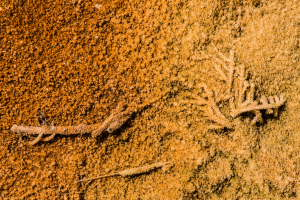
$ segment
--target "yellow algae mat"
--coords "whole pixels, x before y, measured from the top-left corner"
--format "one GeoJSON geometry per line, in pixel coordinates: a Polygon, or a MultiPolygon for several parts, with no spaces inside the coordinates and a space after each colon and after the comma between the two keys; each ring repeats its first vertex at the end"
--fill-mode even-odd
{"type": "Polygon", "coordinates": [[[259,0],[203,0],[171,1],[157,0],[137,1],[133,0],[99,1],[68,0],[58,1],[4,1],[0,5],[0,199],[213,199],[298,199],[300,195],[300,141],[299,137],[300,121],[300,5],[299,1],[259,0]]]}

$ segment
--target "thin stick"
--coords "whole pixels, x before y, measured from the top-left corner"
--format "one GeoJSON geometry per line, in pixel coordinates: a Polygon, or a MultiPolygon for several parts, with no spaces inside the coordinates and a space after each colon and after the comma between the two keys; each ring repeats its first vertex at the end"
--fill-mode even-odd
{"type": "Polygon", "coordinates": [[[39,134],[48,135],[52,135],[56,133],[56,134],[65,135],[69,135],[84,134],[89,133],[93,130],[99,127],[102,124],[97,124],[93,125],[88,125],[68,126],[43,126],[39,127],[29,126],[22,126],[14,125],[11,127],[11,131],[12,131],[19,134],[26,135],[41,135],[39,134]]]}
{"type": "Polygon", "coordinates": [[[269,103],[258,105],[251,105],[247,107],[239,109],[234,110],[233,114],[231,115],[234,117],[235,117],[243,113],[252,111],[257,110],[262,110],[273,109],[281,107],[286,101],[287,100],[283,98],[283,96],[282,95],[280,99],[277,97],[279,100],[278,102],[273,103],[269,103]]]}
{"type": "Polygon", "coordinates": [[[145,173],[156,168],[158,168],[170,163],[171,162],[158,162],[153,164],[140,167],[127,169],[113,174],[110,174],[96,177],[84,179],[76,181],[76,183],[87,181],[95,180],[97,179],[114,176],[123,176],[121,177],[131,176],[133,175],[145,173]]]}
{"type": "MultiPolygon", "coordinates": [[[[39,127],[29,126],[23,126],[13,125],[10,130],[18,134],[27,135],[38,135],[36,139],[29,144],[34,145],[41,141],[49,141],[53,139],[56,134],[65,135],[74,135],[92,133],[92,136],[95,137],[101,134],[105,131],[111,133],[116,130],[120,128],[134,113],[139,111],[157,101],[163,97],[163,96],[169,92],[169,90],[165,91],[160,97],[154,98],[154,99],[143,104],[139,105],[130,106],[125,110],[126,105],[124,101],[121,101],[115,109],[111,111],[111,115],[101,124],[85,125],[84,124],[75,126],[43,126],[39,127]],[[49,137],[43,138],[44,135],[50,135],[49,137]]],[[[39,115],[46,125],[48,125],[41,113],[38,111],[39,115]]]]}
{"type": "Polygon", "coordinates": [[[88,181],[96,180],[102,178],[114,176],[117,176],[121,174],[117,173],[113,173],[115,174],[110,174],[96,177],[84,179],[76,181],[76,183],[88,181]]]}

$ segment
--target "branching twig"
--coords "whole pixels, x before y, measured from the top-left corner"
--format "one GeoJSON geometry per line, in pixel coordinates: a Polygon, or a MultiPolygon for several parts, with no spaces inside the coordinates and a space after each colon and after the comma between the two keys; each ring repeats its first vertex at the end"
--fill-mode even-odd
{"type": "MultiPolygon", "coordinates": [[[[235,66],[234,56],[234,52],[232,49],[228,58],[218,51],[219,58],[215,58],[215,60],[218,64],[215,65],[215,69],[220,74],[221,80],[225,81],[226,85],[226,90],[225,94],[220,94],[216,100],[212,91],[207,88],[206,84],[202,83],[201,87],[204,91],[203,95],[205,99],[192,95],[195,100],[199,102],[198,105],[202,106],[209,119],[218,124],[214,127],[223,127],[232,128],[230,121],[221,113],[217,104],[222,101],[226,102],[225,101],[229,100],[229,104],[231,112],[231,117],[235,118],[243,113],[252,112],[256,116],[251,120],[251,125],[258,123],[256,122],[262,123],[263,121],[261,110],[266,110],[266,114],[273,114],[275,117],[278,116],[278,111],[279,107],[283,105],[286,101],[283,95],[266,98],[267,97],[262,96],[259,102],[254,100],[255,84],[248,82],[247,77],[247,73],[245,69],[244,65],[235,66]]],[[[193,103],[194,101],[190,102],[193,103]]]]}
{"type": "Polygon", "coordinates": [[[126,110],[126,105],[123,101],[119,103],[117,107],[113,110],[108,118],[101,124],[85,125],[84,124],[75,126],[43,126],[39,127],[29,126],[23,126],[13,125],[11,129],[15,133],[23,135],[38,135],[36,139],[29,144],[33,145],[41,141],[49,141],[53,139],[56,134],[63,135],[74,135],[92,133],[92,136],[95,137],[106,131],[110,133],[118,129],[135,113],[152,104],[161,98],[166,92],[160,97],[156,98],[148,102],[141,105],[134,105],[128,106],[126,110]],[[44,135],[50,135],[49,137],[43,138],[44,135]]]}

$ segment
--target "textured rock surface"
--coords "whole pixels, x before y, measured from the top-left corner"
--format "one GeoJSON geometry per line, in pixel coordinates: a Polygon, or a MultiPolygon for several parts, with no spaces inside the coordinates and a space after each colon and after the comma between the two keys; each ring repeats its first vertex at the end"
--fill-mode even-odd
{"type": "MultiPolygon", "coordinates": [[[[300,168],[299,158],[300,101],[299,2],[295,1],[236,0],[182,1],[147,0],[85,1],[78,0],[48,1],[8,1],[0,1],[0,199],[194,199],[266,199],[297,198],[300,194],[299,178],[300,168]],[[276,118],[264,116],[265,122],[259,126],[248,126],[251,113],[233,120],[235,130],[207,131],[208,124],[198,106],[180,104],[185,94],[201,83],[220,91],[225,87],[209,59],[202,59],[201,53],[213,54],[213,43],[226,57],[234,47],[237,64],[243,64],[250,73],[251,78],[257,86],[256,95],[286,94],[287,102],[276,118]],[[111,134],[105,134],[93,139],[90,134],[75,136],[56,136],[51,142],[42,142],[33,147],[27,144],[35,138],[28,136],[19,137],[9,130],[13,124],[28,126],[39,126],[39,117],[37,112],[38,108],[51,126],[66,126],[82,124],[96,124],[104,121],[119,102],[142,104],[160,95],[167,90],[173,91],[146,109],[137,113],[120,128],[111,134]],[[150,164],[157,162],[173,162],[173,166],[163,170],[155,170],[148,173],[130,177],[112,177],[96,180],[90,183],[75,183],[76,180],[114,173],[126,169],[150,164]]],[[[228,115],[227,105],[219,105],[222,112],[228,115]]]]}

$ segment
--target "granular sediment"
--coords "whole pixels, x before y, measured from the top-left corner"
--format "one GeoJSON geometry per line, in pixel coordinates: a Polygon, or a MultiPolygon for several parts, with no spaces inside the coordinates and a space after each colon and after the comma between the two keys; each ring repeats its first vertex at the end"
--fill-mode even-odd
{"type": "Polygon", "coordinates": [[[79,0],[11,1],[0,1],[0,199],[233,199],[296,199],[299,195],[299,172],[300,167],[299,152],[300,105],[299,52],[299,1],[261,0],[205,0],[172,1],[158,0],[138,1],[134,0],[86,1],[79,0]],[[191,103],[196,95],[201,96],[198,86],[203,84],[216,94],[226,94],[229,85],[220,77],[220,72],[225,72],[221,62],[219,69],[215,64],[223,58],[230,58],[230,50],[234,50],[235,69],[249,71],[249,76],[245,77],[239,72],[232,73],[235,80],[249,80],[249,87],[236,96],[236,102],[218,101],[225,96],[215,95],[215,106],[234,128],[209,129],[214,122],[206,114],[202,105],[191,103]],[[14,134],[10,129],[14,124],[25,127],[36,127],[40,125],[37,110],[40,110],[50,127],[56,127],[100,124],[113,114],[115,108],[122,102],[127,105],[142,105],[158,97],[163,98],[138,112],[134,112],[125,120],[113,121],[98,138],[89,134],[40,136],[48,142],[39,142],[36,136],[14,134]],[[108,178],[86,183],[75,183],[76,180],[117,172],[137,166],[145,166],[149,163],[159,163],[164,161],[173,162],[172,167],[131,176],[108,178]],[[230,104],[238,107],[247,93],[261,104],[273,104],[257,112],[243,112],[232,118],[230,111],[230,104]],[[285,104],[277,103],[283,93],[285,104]],[[33,146],[28,145],[29,141],[37,144],[33,146]],[[223,57],[216,52],[216,47],[223,57]]]}

